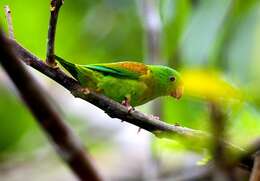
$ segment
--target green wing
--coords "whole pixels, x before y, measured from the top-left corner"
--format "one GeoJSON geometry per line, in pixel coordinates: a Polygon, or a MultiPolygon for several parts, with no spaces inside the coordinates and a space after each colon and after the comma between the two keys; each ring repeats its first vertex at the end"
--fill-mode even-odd
{"type": "Polygon", "coordinates": [[[115,77],[129,79],[139,79],[140,76],[147,74],[148,70],[148,66],[142,63],[126,61],[124,62],[110,63],[102,64],[82,65],[74,64],[67,61],[57,56],[55,56],[56,60],[60,62],[63,67],[71,73],[73,77],[77,79],[81,78],[85,76],[90,77],[97,76],[99,76],[93,72],[104,74],[102,75],[106,76],[109,75],[115,77]]]}
{"type": "Polygon", "coordinates": [[[106,76],[107,75],[109,75],[120,78],[134,79],[138,79],[141,75],[147,74],[147,69],[148,69],[146,65],[141,63],[135,62],[119,62],[117,63],[99,64],[89,65],[85,65],[84,67],[101,73],[106,76]]]}

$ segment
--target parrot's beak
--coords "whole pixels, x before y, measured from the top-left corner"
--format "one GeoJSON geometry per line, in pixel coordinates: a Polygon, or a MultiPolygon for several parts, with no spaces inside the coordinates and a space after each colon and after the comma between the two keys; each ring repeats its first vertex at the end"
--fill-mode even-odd
{"type": "Polygon", "coordinates": [[[180,99],[182,96],[184,91],[184,87],[185,86],[181,85],[179,86],[175,89],[176,90],[172,92],[171,95],[171,96],[177,98],[175,99],[180,99]]]}

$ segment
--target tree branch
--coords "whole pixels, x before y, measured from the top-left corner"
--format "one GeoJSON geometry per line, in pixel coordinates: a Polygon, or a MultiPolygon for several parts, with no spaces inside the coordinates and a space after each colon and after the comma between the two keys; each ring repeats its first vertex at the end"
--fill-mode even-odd
{"type": "Polygon", "coordinates": [[[167,137],[169,138],[174,135],[179,135],[189,137],[204,137],[208,135],[208,134],[202,131],[196,130],[191,129],[179,126],[171,125],[157,119],[153,118],[138,111],[133,111],[129,113],[126,107],[100,94],[90,91],[86,91],[86,89],[80,86],[78,82],[70,77],[60,70],[56,68],[51,68],[38,58],[20,45],[16,41],[10,40],[19,57],[28,65],[32,67],[54,80],[61,85],[71,92],[74,96],[82,99],[89,102],[103,110],[112,118],[117,118],[135,125],[152,133],[159,137],[167,137]]]}
{"type": "Polygon", "coordinates": [[[49,66],[54,67],[56,66],[55,58],[54,55],[55,55],[54,51],[55,35],[56,31],[56,27],[58,16],[59,10],[62,5],[65,2],[62,0],[51,0],[50,11],[51,13],[49,23],[48,35],[47,46],[47,52],[46,61],[49,66]]]}
{"type": "Polygon", "coordinates": [[[46,95],[37,83],[26,70],[22,63],[18,59],[13,52],[13,48],[8,40],[0,29],[0,61],[3,67],[19,91],[24,101],[30,109],[33,114],[40,125],[51,139],[54,143],[54,147],[59,154],[62,158],[69,166],[78,177],[82,180],[92,180],[97,181],[101,180],[95,169],[89,156],[85,152],[82,145],[69,128],[62,120],[58,114],[52,109],[52,105],[48,102],[45,96],[46,95]]]}

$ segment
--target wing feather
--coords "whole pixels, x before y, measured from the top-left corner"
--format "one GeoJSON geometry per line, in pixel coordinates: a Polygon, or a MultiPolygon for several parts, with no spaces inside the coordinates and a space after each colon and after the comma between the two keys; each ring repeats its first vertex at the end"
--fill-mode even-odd
{"type": "Polygon", "coordinates": [[[120,62],[116,63],[99,64],[87,65],[85,67],[92,70],[97,71],[105,75],[109,75],[117,77],[133,79],[137,79],[141,76],[147,74],[148,70],[148,68],[145,64],[136,62],[120,62]]]}

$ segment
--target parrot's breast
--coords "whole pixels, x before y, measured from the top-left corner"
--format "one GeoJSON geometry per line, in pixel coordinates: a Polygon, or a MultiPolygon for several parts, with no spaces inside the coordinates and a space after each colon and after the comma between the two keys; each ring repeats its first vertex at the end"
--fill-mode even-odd
{"type": "Polygon", "coordinates": [[[129,101],[131,106],[136,106],[141,105],[147,102],[153,98],[150,94],[149,89],[145,82],[137,80],[125,79],[116,78],[114,77],[108,76],[106,77],[105,77],[99,82],[97,86],[100,91],[106,96],[120,103],[127,98],[129,101]]]}
{"type": "Polygon", "coordinates": [[[110,75],[107,75],[102,72],[94,71],[87,68],[79,69],[80,73],[77,79],[80,81],[81,85],[87,87],[112,99],[120,103],[127,98],[131,106],[138,106],[146,103],[159,96],[160,96],[160,91],[158,92],[149,70],[143,66],[136,66],[132,63],[122,63],[119,67],[127,67],[127,69],[134,69],[140,73],[145,70],[145,74],[144,74],[138,78],[132,79],[132,77],[127,78],[118,76],[114,76],[114,73],[110,75]]]}

